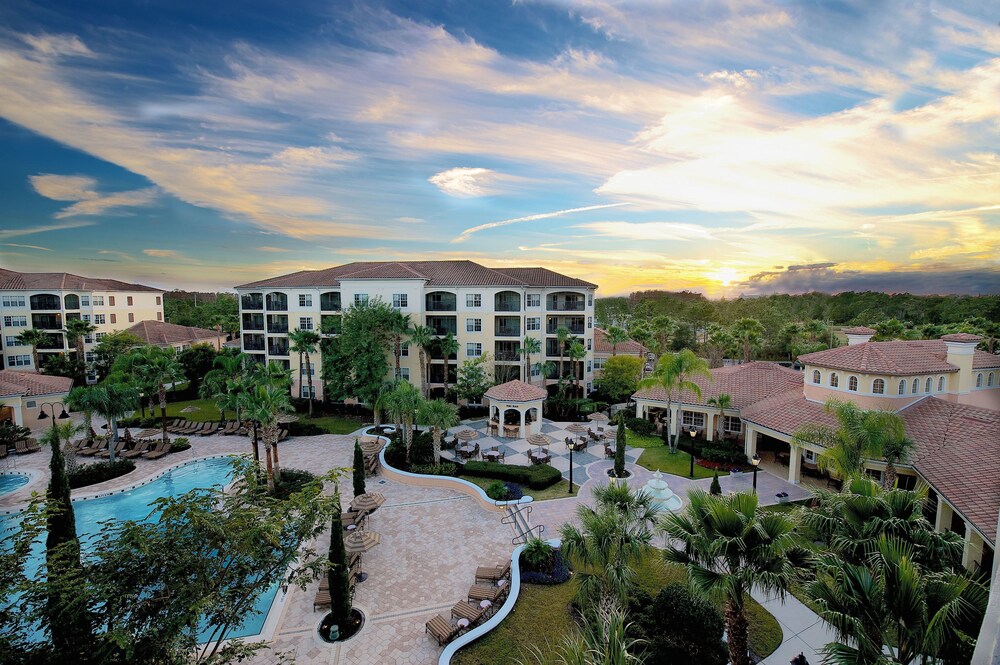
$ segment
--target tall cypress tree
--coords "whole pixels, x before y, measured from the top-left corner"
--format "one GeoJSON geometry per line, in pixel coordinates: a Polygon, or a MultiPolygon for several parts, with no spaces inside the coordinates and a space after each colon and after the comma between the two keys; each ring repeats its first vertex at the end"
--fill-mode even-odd
{"type": "MultiPolygon", "coordinates": [[[[347,626],[350,616],[352,604],[348,559],[344,542],[342,515],[340,505],[335,508],[331,526],[330,547],[328,557],[330,565],[328,572],[328,579],[331,597],[331,624],[336,625],[342,629],[347,626]]],[[[339,487],[334,490],[339,496],[339,487]]]]}
{"type": "Polygon", "coordinates": [[[614,463],[614,473],[616,477],[620,478],[624,476],[625,472],[626,425],[625,411],[620,412],[618,428],[616,432],[616,445],[614,463]]]}
{"type": "Polygon", "coordinates": [[[80,545],[76,530],[74,510],[71,501],[71,490],[60,444],[60,433],[54,426],[46,437],[51,448],[50,481],[47,492],[46,511],[47,536],[46,541],[46,562],[48,594],[46,623],[50,632],[57,659],[67,662],[78,662],[81,655],[85,654],[92,635],[85,595],[78,586],[83,577],[80,545]]]}
{"type": "Polygon", "coordinates": [[[355,442],[353,464],[353,489],[355,497],[366,493],[365,474],[365,470],[363,454],[358,440],[356,438],[355,442]]]}

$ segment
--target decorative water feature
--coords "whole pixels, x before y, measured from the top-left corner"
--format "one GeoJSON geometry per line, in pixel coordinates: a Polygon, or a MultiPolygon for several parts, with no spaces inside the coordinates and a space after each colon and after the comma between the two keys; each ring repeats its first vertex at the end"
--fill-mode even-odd
{"type": "Polygon", "coordinates": [[[664,480],[660,472],[656,471],[651,479],[643,486],[642,491],[651,496],[653,500],[653,504],[660,509],[666,511],[676,511],[680,509],[682,505],[682,500],[669,489],[668,483],[664,480]]]}

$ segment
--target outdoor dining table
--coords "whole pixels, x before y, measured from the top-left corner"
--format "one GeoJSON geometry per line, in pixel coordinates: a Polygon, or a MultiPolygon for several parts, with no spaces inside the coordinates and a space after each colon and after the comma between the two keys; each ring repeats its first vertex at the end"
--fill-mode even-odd
{"type": "Polygon", "coordinates": [[[488,461],[494,461],[500,459],[500,452],[495,450],[489,450],[483,453],[483,457],[488,461]]]}
{"type": "Polygon", "coordinates": [[[464,444],[456,447],[456,450],[459,455],[466,456],[472,455],[475,451],[475,447],[471,444],[464,444]]]}
{"type": "Polygon", "coordinates": [[[503,429],[505,438],[516,438],[518,435],[520,427],[519,425],[504,425],[503,429]]]}
{"type": "Polygon", "coordinates": [[[547,451],[543,452],[542,450],[534,451],[534,450],[530,452],[529,456],[532,462],[541,462],[551,459],[547,451]]]}

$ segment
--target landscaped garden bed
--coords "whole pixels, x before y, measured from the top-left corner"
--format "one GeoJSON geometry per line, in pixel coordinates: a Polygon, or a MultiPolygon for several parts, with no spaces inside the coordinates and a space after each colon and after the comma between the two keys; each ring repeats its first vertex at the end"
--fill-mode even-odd
{"type": "Polygon", "coordinates": [[[117,459],[113,462],[100,462],[81,465],[74,471],[68,474],[69,485],[73,489],[89,486],[123,476],[135,470],[136,466],[132,460],[117,459]]]}

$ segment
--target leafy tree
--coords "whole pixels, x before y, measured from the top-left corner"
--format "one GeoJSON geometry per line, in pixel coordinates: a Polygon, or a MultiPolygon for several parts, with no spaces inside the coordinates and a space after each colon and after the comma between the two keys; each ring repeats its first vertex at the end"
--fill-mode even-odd
{"type": "Polygon", "coordinates": [[[215,367],[215,359],[221,354],[212,346],[208,344],[196,344],[177,354],[177,360],[181,367],[182,372],[194,390],[199,390],[202,382],[207,374],[215,367]]]}
{"type": "MultiPolygon", "coordinates": [[[[320,343],[322,371],[322,377],[324,389],[324,398],[328,400],[332,399],[343,400],[351,396],[352,386],[351,366],[345,353],[341,338],[337,337],[324,337],[320,343]]],[[[324,327],[324,333],[328,332],[324,327]]]]}
{"type": "MultiPolygon", "coordinates": [[[[691,350],[686,349],[678,353],[666,353],[661,356],[652,374],[639,382],[639,388],[661,388],[666,394],[667,412],[672,414],[671,407],[674,396],[686,390],[693,392],[700,398],[701,392],[700,386],[689,378],[695,375],[699,375],[711,378],[707,363],[702,359],[696,356],[691,350]]],[[[675,435],[670,447],[670,453],[676,453],[679,444],[680,430],[679,423],[670,423],[671,427],[676,427],[675,435]]]]}
{"type": "Polygon", "coordinates": [[[441,464],[441,443],[443,433],[449,428],[456,426],[460,421],[457,407],[440,399],[424,401],[418,407],[417,421],[424,425],[430,426],[432,430],[434,457],[434,465],[441,464]]]}
{"type": "Polygon", "coordinates": [[[888,341],[906,338],[907,325],[897,319],[893,318],[888,320],[877,322],[874,327],[877,332],[875,339],[877,341],[888,341]]]}
{"type": "Polygon", "coordinates": [[[5,450],[8,448],[13,447],[16,442],[26,439],[31,436],[31,432],[30,428],[16,425],[14,422],[7,420],[0,423],[0,446],[3,446],[5,450]]]}
{"type": "Polygon", "coordinates": [[[688,493],[689,503],[683,512],[667,514],[661,524],[662,530],[672,543],[663,553],[666,561],[687,566],[693,590],[704,597],[723,601],[729,649],[729,661],[734,665],[750,665],[746,608],[747,597],[753,588],[784,597],[794,577],[796,564],[805,561],[806,553],[795,544],[794,524],[784,515],[759,510],[757,496],[749,491],[725,496],[712,496],[700,490],[693,490],[688,493]]]}
{"type": "MultiPolygon", "coordinates": [[[[313,414],[313,382],[310,355],[315,352],[320,341],[320,336],[315,332],[311,330],[305,330],[297,329],[288,334],[291,342],[290,350],[299,355],[299,366],[303,367],[303,357],[305,358],[304,365],[308,388],[308,414],[311,418],[313,414]]],[[[300,386],[301,384],[301,370],[300,372],[300,386]]]]}
{"type": "Polygon", "coordinates": [[[353,305],[346,310],[342,318],[341,332],[335,342],[328,344],[327,348],[335,353],[335,358],[328,360],[324,357],[324,380],[328,389],[333,391],[333,397],[340,399],[355,397],[370,405],[374,403],[381,385],[389,371],[387,356],[390,350],[392,321],[397,311],[378,298],[353,305]]]}
{"type": "Polygon", "coordinates": [[[38,348],[48,343],[51,339],[51,335],[40,329],[31,328],[21,332],[15,338],[18,344],[31,347],[32,362],[36,372],[41,372],[41,365],[39,361],[38,348]]]}
{"type": "Polygon", "coordinates": [[[660,356],[668,351],[671,347],[673,339],[677,332],[678,326],[676,321],[669,316],[663,315],[652,317],[650,324],[650,331],[651,337],[650,342],[653,352],[658,356],[660,356]]]}
{"type": "Polygon", "coordinates": [[[625,474],[626,427],[627,415],[627,410],[622,410],[618,415],[618,426],[616,432],[616,446],[614,460],[614,473],[616,478],[623,478],[625,474]]]}
{"type": "Polygon", "coordinates": [[[525,371],[524,375],[526,382],[531,383],[531,355],[541,353],[541,344],[540,339],[528,336],[524,336],[519,352],[525,358],[525,371]]]}
{"type": "Polygon", "coordinates": [[[486,391],[494,384],[493,373],[489,367],[492,362],[492,356],[487,353],[482,356],[463,361],[457,372],[457,380],[453,390],[457,397],[473,403],[479,403],[486,391]]]}
{"type": "Polygon", "coordinates": [[[687,585],[675,582],[665,585],[656,596],[652,598],[643,591],[636,592],[630,603],[630,615],[635,617],[635,632],[643,643],[642,653],[653,663],[696,663],[700,665],[726,665],[728,653],[723,638],[725,626],[722,616],[717,608],[702,598],[693,594],[687,585]]]}
{"type": "Polygon", "coordinates": [[[238,336],[240,331],[239,304],[236,296],[231,293],[192,293],[177,291],[166,293],[164,299],[164,317],[167,322],[175,324],[224,331],[234,336],[238,336]]]}
{"type": "Polygon", "coordinates": [[[68,338],[73,339],[73,345],[76,350],[76,359],[79,375],[86,376],[84,338],[96,331],[96,327],[89,321],[84,320],[80,318],[66,319],[64,332],[68,338]]]}
{"type": "Polygon", "coordinates": [[[40,372],[48,375],[65,377],[72,379],[74,385],[78,386],[86,384],[85,368],[77,362],[75,357],[66,355],[62,353],[48,353],[40,356],[41,367],[40,372]]]}
{"type": "Polygon", "coordinates": [[[401,376],[401,360],[403,341],[403,337],[410,331],[410,315],[405,314],[393,308],[393,312],[389,317],[388,323],[389,327],[389,333],[391,337],[391,348],[395,363],[395,371],[393,376],[397,377],[401,376]]]}
{"type": "Polygon", "coordinates": [[[432,345],[436,339],[432,329],[426,326],[418,325],[414,325],[408,332],[411,344],[416,345],[419,351],[419,358],[421,382],[421,394],[426,398],[429,394],[428,388],[429,366],[429,358],[432,345]]]}
{"type": "Polygon", "coordinates": [[[95,357],[94,368],[100,381],[104,380],[111,372],[112,368],[118,357],[135,347],[142,346],[143,342],[140,338],[126,331],[117,331],[108,334],[95,345],[93,352],[95,357]]]}
{"type": "Polygon", "coordinates": [[[752,360],[753,349],[759,346],[761,343],[765,329],[759,320],[752,318],[743,318],[738,320],[731,326],[729,331],[735,341],[741,345],[743,354],[743,361],[747,363],[752,360]]]}
{"type": "Polygon", "coordinates": [[[595,388],[606,394],[614,401],[619,402],[627,400],[636,390],[642,375],[645,360],[634,356],[625,355],[621,356],[613,356],[607,359],[599,377],[595,380],[595,388]]]}
{"type": "Polygon", "coordinates": [[[176,360],[173,348],[165,349],[153,346],[142,346],[134,349],[119,357],[113,368],[113,374],[132,384],[137,392],[149,391],[147,395],[155,391],[160,409],[162,440],[165,445],[168,441],[166,408],[167,400],[167,386],[184,380],[183,366],[176,360]]]}
{"type": "MultiPolygon", "coordinates": [[[[545,651],[536,645],[532,645],[529,651],[531,663],[542,665],[640,665],[647,661],[641,652],[643,642],[630,636],[633,631],[623,608],[613,601],[604,601],[584,618],[582,630],[572,632],[559,643],[546,646],[545,651]]],[[[523,665],[526,661],[518,660],[519,665],[523,665]]]]}
{"type": "Polygon", "coordinates": [[[353,457],[353,488],[354,496],[356,497],[366,493],[365,468],[363,453],[358,440],[356,438],[355,443],[353,457]]]}
{"type": "Polygon", "coordinates": [[[444,396],[447,400],[448,391],[450,360],[451,356],[457,355],[459,348],[459,344],[454,335],[449,332],[444,337],[439,339],[439,348],[444,360],[443,385],[444,396]]]}
{"type": "Polygon", "coordinates": [[[617,347],[621,344],[629,341],[629,333],[623,328],[615,325],[611,325],[605,331],[605,337],[607,341],[612,347],[612,357],[617,356],[617,347]]]}
{"type": "Polygon", "coordinates": [[[391,394],[395,387],[396,380],[385,380],[380,387],[378,395],[372,406],[374,418],[374,425],[377,427],[382,424],[382,415],[388,405],[391,394]]]}

